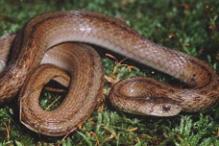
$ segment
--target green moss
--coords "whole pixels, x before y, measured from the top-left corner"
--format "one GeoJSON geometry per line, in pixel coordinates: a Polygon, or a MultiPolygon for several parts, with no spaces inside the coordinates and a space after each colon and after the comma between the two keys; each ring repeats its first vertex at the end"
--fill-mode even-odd
{"type": "MultiPolygon", "coordinates": [[[[218,47],[219,43],[219,2],[215,0],[203,1],[199,1],[185,0],[180,2],[171,0],[166,1],[158,0],[123,0],[119,1],[115,0],[79,0],[49,0],[45,1],[41,0],[22,0],[18,1],[6,0],[0,0],[0,35],[11,32],[15,32],[22,27],[25,22],[35,15],[48,11],[61,10],[84,9],[99,12],[120,18],[144,36],[158,43],[184,52],[200,58],[208,62],[217,70],[219,70],[218,64],[216,61],[216,54],[219,53],[218,47]]],[[[181,145],[186,146],[201,145],[205,146],[214,145],[219,145],[218,135],[219,127],[219,109],[217,106],[201,113],[190,114],[182,114],[173,118],[164,118],[138,117],[120,112],[112,108],[108,102],[106,102],[102,111],[94,112],[91,118],[78,130],[71,135],[63,139],[57,138],[46,138],[31,132],[21,125],[18,119],[17,106],[16,102],[12,103],[0,107],[0,145],[31,145],[35,144],[42,145],[47,145],[62,144],[66,146],[75,145],[133,145],[137,146],[154,145],[181,145]]],[[[144,75],[151,76],[161,80],[171,80],[169,77],[163,76],[159,73],[155,72],[148,68],[141,70],[136,67],[132,68],[129,64],[117,64],[114,60],[104,56],[103,61],[105,69],[105,74],[109,76],[114,80],[122,79],[134,76],[144,75]]],[[[110,88],[110,84],[106,83],[105,91],[108,92],[110,88]]],[[[46,105],[47,100],[43,100],[42,102],[46,105]]]]}

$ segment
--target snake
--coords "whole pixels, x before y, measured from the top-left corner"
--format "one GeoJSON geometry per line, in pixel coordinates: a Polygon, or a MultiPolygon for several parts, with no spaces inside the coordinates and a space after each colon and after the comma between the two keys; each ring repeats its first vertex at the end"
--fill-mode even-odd
{"type": "Polygon", "coordinates": [[[184,88],[180,88],[146,77],[135,77],[119,81],[113,85],[108,97],[111,104],[117,109],[128,113],[146,116],[168,117],[177,115],[182,112],[197,112],[208,108],[217,103],[219,94],[219,79],[216,71],[205,62],[182,52],[159,45],[145,38],[120,19],[93,12],[78,10],[64,11],[49,12],[36,16],[30,20],[16,33],[2,36],[0,40],[0,103],[6,103],[18,96],[20,119],[21,123],[34,132],[49,136],[61,136],[66,135],[76,130],[78,126],[87,120],[98,105],[98,101],[103,95],[103,87],[104,81],[101,60],[93,45],[98,46],[97,50],[106,49],[128,58],[140,64],[151,67],[185,83],[187,86],[184,88]],[[50,80],[54,80],[68,88],[67,94],[59,107],[51,111],[44,111],[39,104],[39,98],[44,87],[50,80]]]}

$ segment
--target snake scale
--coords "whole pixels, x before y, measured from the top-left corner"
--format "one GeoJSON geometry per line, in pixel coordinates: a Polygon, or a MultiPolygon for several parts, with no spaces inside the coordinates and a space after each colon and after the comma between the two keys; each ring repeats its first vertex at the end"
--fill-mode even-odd
{"type": "Polygon", "coordinates": [[[109,99],[113,106],[120,110],[131,113],[141,115],[163,116],[164,117],[176,115],[182,111],[189,112],[196,112],[207,108],[216,103],[218,99],[219,91],[219,79],[216,73],[209,65],[202,61],[181,52],[158,45],[144,38],[120,20],[92,12],[78,11],[69,11],[67,12],[52,12],[43,14],[35,17],[25,24],[23,28],[15,34],[11,34],[4,36],[0,39],[0,102],[10,101],[19,91],[20,117],[20,121],[27,127],[35,132],[50,136],[62,136],[73,131],[89,117],[97,105],[98,98],[102,96],[103,80],[103,70],[99,56],[93,48],[85,43],[97,45],[134,60],[141,64],[149,66],[184,82],[188,85],[188,88],[175,88],[169,85],[155,81],[154,79],[138,77],[120,81],[113,86],[110,92],[109,99]],[[69,87],[68,92],[64,100],[59,107],[51,111],[44,111],[39,105],[39,97],[44,85],[50,81],[52,78],[61,84],[69,87]]]}

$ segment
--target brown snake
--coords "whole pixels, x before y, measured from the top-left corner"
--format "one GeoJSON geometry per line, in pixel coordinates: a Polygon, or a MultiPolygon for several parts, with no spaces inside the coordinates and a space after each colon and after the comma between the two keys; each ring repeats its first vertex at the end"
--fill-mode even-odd
{"type": "Polygon", "coordinates": [[[143,115],[166,116],[173,116],[182,111],[191,112],[195,112],[209,107],[217,102],[219,93],[219,79],[215,71],[202,61],[190,56],[177,51],[156,44],[144,38],[130,28],[125,24],[119,20],[98,14],[89,12],[79,11],[72,11],[68,12],[56,12],[43,14],[32,19],[24,26],[22,30],[15,35],[10,35],[2,37],[0,41],[0,69],[3,70],[0,75],[0,102],[2,103],[12,98],[21,89],[19,93],[20,113],[20,120],[25,126],[34,131],[45,135],[56,136],[60,136],[73,131],[77,126],[88,118],[94,109],[97,103],[97,97],[101,95],[103,83],[103,74],[99,55],[90,47],[83,44],[75,44],[66,42],[79,42],[95,44],[132,59],[140,63],[154,68],[172,76],[188,84],[190,88],[181,89],[160,83],[152,79],[140,77],[133,78],[116,83],[111,90],[109,98],[112,104],[117,108],[126,112],[143,115]],[[39,97],[43,86],[52,78],[67,87],[69,82],[69,90],[62,104],[56,109],[52,111],[43,111],[39,105],[39,97]],[[41,62],[47,64],[38,66],[41,62]]]}

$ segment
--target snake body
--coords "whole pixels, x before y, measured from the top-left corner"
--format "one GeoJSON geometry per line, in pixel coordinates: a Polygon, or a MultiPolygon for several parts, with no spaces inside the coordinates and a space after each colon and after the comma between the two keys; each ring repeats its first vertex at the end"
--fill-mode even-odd
{"type": "Polygon", "coordinates": [[[140,77],[133,78],[116,83],[111,90],[109,98],[112,104],[117,108],[126,112],[143,115],[166,116],[173,116],[182,111],[190,112],[194,112],[205,109],[217,102],[219,93],[219,78],[215,71],[204,62],[181,52],[158,45],[144,38],[121,21],[113,18],[94,13],[81,11],[71,11],[67,12],[59,12],[47,13],[37,16],[32,19],[24,26],[22,30],[15,35],[9,35],[1,38],[0,43],[0,62],[2,71],[0,75],[0,103],[9,100],[21,90],[19,94],[20,112],[20,119],[23,124],[30,129],[36,132],[52,136],[60,136],[72,131],[81,123],[87,119],[92,112],[97,103],[97,97],[101,96],[102,84],[102,69],[99,56],[92,48],[86,45],[69,43],[70,42],[81,42],[94,44],[110,50],[170,75],[186,83],[190,87],[185,89],[176,88],[156,81],[152,79],[140,77]],[[50,112],[42,110],[38,103],[39,96],[42,88],[50,79],[54,79],[67,87],[69,82],[69,91],[63,103],[56,109],[50,112]],[[38,66],[42,62],[56,65],[44,65],[38,66]]]}

